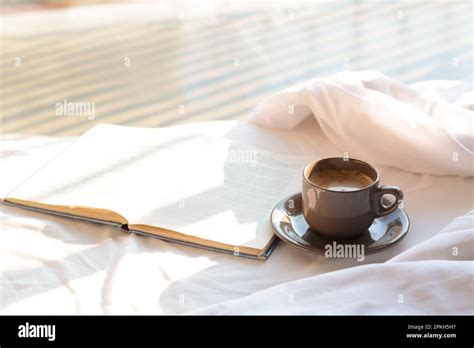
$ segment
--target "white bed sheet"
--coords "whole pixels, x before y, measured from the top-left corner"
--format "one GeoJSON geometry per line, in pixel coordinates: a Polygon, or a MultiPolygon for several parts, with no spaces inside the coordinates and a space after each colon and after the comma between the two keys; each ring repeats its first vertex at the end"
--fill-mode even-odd
{"type": "MultiPolygon", "coordinates": [[[[411,220],[411,230],[400,243],[381,253],[366,256],[362,263],[352,259],[330,259],[300,251],[281,243],[267,261],[261,262],[193,248],[120,232],[116,228],[28,211],[22,209],[1,205],[0,258],[0,309],[2,314],[143,314],[216,313],[221,308],[225,313],[291,312],[293,307],[282,306],[279,298],[267,311],[253,302],[261,292],[276,286],[292,286],[292,281],[310,281],[322,274],[337,275],[351,267],[384,262],[434,236],[454,219],[473,210],[473,179],[456,176],[434,176],[409,173],[392,167],[379,167],[383,183],[398,184],[405,192],[404,206],[411,220]],[[235,307],[233,300],[245,307],[235,307]]],[[[39,138],[7,138],[2,141],[1,183],[0,192],[4,195],[39,166],[71,142],[72,138],[58,139],[43,137],[39,138]]],[[[311,306],[311,301],[307,302],[306,313],[339,313],[343,298],[329,297],[325,307],[311,306]]],[[[394,312],[395,303],[373,308],[354,303],[349,312],[362,314],[394,312]]],[[[415,277],[416,273],[406,272],[392,277],[406,277],[403,284],[428,289],[431,284],[415,277]]],[[[433,307],[433,300],[414,306],[411,313],[449,312],[449,307],[433,307]]],[[[317,155],[334,155],[336,150],[319,138],[317,155]]],[[[317,139],[317,126],[314,120],[308,120],[302,125],[312,137],[309,141],[317,139]]],[[[297,294],[308,298],[321,296],[321,288],[297,294]]],[[[472,271],[472,252],[465,261],[472,271]]],[[[378,282],[372,282],[372,291],[377,290],[378,282]]],[[[472,281],[464,286],[472,291],[472,281]]],[[[339,286],[351,286],[343,281],[339,286]]],[[[459,292],[459,296],[465,296],[465,290],[459,292]]],[[[459,312],[457,307],[451,307],[453,312],[459,312]]],[[[380,283],[380,290],[387,286],[380,283]]],[[[473,313],[472,305],[467,311],[473,313]]],[[[472,240],[468,245],[472,251],[472,240]]],[[[430,294],[437,293],[431,288],[430,294]]]]}

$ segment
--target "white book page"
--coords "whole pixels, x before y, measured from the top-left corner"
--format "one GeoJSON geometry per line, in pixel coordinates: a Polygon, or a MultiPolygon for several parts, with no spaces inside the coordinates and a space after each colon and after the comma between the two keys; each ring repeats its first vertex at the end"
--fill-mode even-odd
{"type": "Polygon", "coordinates": [[[280,155],[254,146],[248,146],[237,140],[226,136],[236,123],[213,122],[192,126],[150,129],[103,125],[95,127],[84,135],[61,154],[12,192],[9,197],[55,205],[93,207],[111,210],[125,217],[130,224],[150,225],[225,244],[263,249],[272,236],[269,217],[274,204],[286,195],[300,190],[302,169],[312,157],[280,155]]]}
{"type": "Polygon", "coordinates": [[[246,246],[263,249],[272,236],[272,230],[268,223],[273,206],[282,198],[291,193],[297,192],[301,184],[301,174],[307,159],[282,156],[226,139],[215,139],[208,142],[197,139],[191,144],[184,144],[176,149],[174,154],[166,161],[169,165],[162,167],[157,179],[169,185],[157,185],[155,193],[159,199],[154,204],[154,209],[137,211],[130,222],[158,226],[201,238],[237,246],[246,246]],[[173,162],[172,156],[180,160],[187,159],[182,162],[173,162]]]}

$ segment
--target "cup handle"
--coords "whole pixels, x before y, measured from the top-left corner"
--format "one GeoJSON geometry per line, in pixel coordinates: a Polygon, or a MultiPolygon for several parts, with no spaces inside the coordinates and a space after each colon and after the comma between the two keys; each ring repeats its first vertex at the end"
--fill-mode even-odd
{"type": "Polygon", "coordinates": [[[388,214],[394,211],[398,208],[399,203],[403,200],[403,193],[399,187],[389,185],[385,185],[378,188],[374,198],[375,206],[375,213],[377,217],[383,216],[388,214]],[[395,201],[389,206],[385,206],[382,202],[383,196],[388,194],[395,197],[395,201]]]}

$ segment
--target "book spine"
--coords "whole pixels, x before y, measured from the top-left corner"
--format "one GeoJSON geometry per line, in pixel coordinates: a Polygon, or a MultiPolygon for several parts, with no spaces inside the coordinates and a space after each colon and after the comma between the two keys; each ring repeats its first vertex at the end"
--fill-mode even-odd
{"type": "Polygon", "coordinates": [[[118,227],[119,229],[120,230],[128,234],[131,234],[132,232],[129,228],[127,224],[123,224],[118,227]]]}

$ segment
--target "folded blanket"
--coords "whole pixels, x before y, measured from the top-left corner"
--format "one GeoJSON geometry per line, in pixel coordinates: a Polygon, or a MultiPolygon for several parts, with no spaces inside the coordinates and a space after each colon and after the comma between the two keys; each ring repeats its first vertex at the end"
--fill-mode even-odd
{"type": "Polygon", "coordinates": [[[456,219],[437,235],[413,247],[382,264],[370,264],[337,271],[282,284],[253,294],[244,298],[211,306],[196,312],[196,314],[260,314],[269,313],[292,314],[436,314],[474,314],[474,302],[471,297],[474,292],[474,210],[469,213],[456,219]]]}
{"type": "Polygon", "coordinates": [[[350,156],[360,158],[379,165],[391,165],[410,172],[438,175],[474,176],[474,112],[470,110],[473,104],[473,94],[468,89],[466,84],[449,81],[438,81],[408,86],[379,73],[371,71],[337,73],[329,78],[316,78],[277,94],[260,103],[251,115],[252,121],[264,126],[285,129],[292,129],[310,115],[314,115],[324,133],[341,151],[341,155],[346,153],[350,156]]]}

